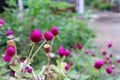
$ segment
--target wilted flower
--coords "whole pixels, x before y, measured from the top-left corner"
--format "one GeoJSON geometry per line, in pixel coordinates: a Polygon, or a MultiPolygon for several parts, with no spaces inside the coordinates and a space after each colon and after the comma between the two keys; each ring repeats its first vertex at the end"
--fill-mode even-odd
{"type": "Polygon", "coordinates": [[[50,44],[45,44],[44,46],[44,50],[47,54],[48,53],[51,51],[51,48],[50,44]]]}

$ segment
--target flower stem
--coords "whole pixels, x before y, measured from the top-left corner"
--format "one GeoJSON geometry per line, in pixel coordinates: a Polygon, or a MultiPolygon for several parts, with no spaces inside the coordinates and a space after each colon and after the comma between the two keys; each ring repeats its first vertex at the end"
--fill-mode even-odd
{"type": "Polygon", "coordinates": [[[32,60],[35,56],[37,53],[46,42],[46,39],[38,48],[32,56],[30,60],[32,60]]]}

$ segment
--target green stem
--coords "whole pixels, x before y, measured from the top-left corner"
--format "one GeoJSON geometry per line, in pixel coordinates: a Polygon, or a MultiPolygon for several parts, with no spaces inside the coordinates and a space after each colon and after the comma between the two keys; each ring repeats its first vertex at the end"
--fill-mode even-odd
{"type": "Polygon", "coordinates": [[[51,48],[52,48],[54,41],[55,37],[54,37],[51,43],[51,48]]]}
{"type": "Polygon", "coordinates": [[[35,56],[37,53],[46,42],[46,39],[38,48],[33,55],[30,60],[32,60],[35,56]]]}
{"type": "Polygon", "coordinates": [[[2,67],[0,71],[0,77],[1,75],[5,65],[7,64],[5,63],[2,67]]]}

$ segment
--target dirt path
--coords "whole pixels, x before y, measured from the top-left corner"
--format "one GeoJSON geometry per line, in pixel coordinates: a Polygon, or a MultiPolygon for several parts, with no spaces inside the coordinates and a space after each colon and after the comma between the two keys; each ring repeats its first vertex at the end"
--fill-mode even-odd
{"type": "Polygon", "coordinates": [[[113,43],[113,47],[112,49],[113,53],[117,53],[120,54],[120,13],[110,12],[97,12],[97,14],[100,18],[96,20],[93,22],[89,23],[89,26],[93,27],[95,29],[97,36],[93,41],[95,44],[96,45],[103,48],[106,47],[107,43],[111,42],[113,43]]]}

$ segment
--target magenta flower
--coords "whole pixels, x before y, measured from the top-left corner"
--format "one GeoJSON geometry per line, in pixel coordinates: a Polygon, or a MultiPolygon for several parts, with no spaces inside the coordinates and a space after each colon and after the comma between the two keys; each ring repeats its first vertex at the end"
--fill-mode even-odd
{"type": "Polygon", "coordinates": [[[85,50],[85,54],[89,54],[89,50],[85,50]]]}
{"type": "Polygon", "coordinates": [[[70,55],[70,51],[69,50],[65,50],[64,54],[66,57],[70,55]]]}
{"type": "Polygon", "coordinates": [[[106,49],[105,51],[104,49],[102,52],[103,55],[106,55],[107,53],[106,49]]]}
{"type": "Polygon", "coordinates": [[[73,46],[73,49],[77,49],[77,47],[75,43],[73,46]]]}
{"type": "Polygon", "coordinates": [[[80,43],[78,46],[78,50],[79,48],[81,50],[83,47],[82,43],[81,45],[80,43]]]}
{"type": "Polygon", "coordinates": [[[67,71],[71,68],[70,67],[67,63],[65,66],[65,70],[67,71]]]}
{"type": "Polygon", "coordinates": [[[109,56],[110,57],[112,58],[113,56],[112,52],[109,56]]]}
{"type": "Polygon", "coordinates": [[[53,35],[51,32],[48,31],[44,33],[44,38],[48,41],[52,40],[54,36],[53,35]]]}
{"type": "Polygon", "coordinates": [[[6,62],[10,62],[11,60],[11,56],[5,55],[3,58],[4,61],[6,62]]]}
{"type": "Polygon", "coordinates": [[[100,60],[97,60],[94,64],[94,68],[99,69],[104,65],[104,62],[100,60]]]}
{"type": "Polygon", "coordinates": [[[13,77],[15,76],[15,71],[11,70],[9,74],[12,78],[13,77]]]}
{"type": "Polygon", "coordinates": [[[120,59],[117,59],[117,63],[120,63],[120,59]]]}
{"type": "Polygon", "coordinates": [[[1,18],[0,21],[0,25],[3,25],[3,27],[5,23],[4,22],[1,18]]]}
{"type": "Polygon", "coordinates": [[[58,28],[55,26],[53,26],[51,30],[52,33],[55,37],[58,33],[58,28]]]}
{"type": "Polygon", "coordinates": [[[70,66],[74,65],[74,62],[70,62],[70,64],[69,62],[70,66]]]}
{"type": "Polygon", "coordinates": [[[65,49],[64,51],[64,49],[61,45],[58,49],[58,52],[59,56],[62,56],[60,57],[64,56],[65,49]]]}
{"type": "Polygon", "coordinates": [[[95,57],[97,55],[94,53],[92,53],[92,56],[95,57]]]}
{"type": "Polygon", "coordinates": [[[109,43],[108,46],[108,48],[111,48],[112,47],[112,43],[109,43]]]}
{"type": "Polygon", "coordinates": [[[106,60],[110,60],[110,58],[108,57],[106,57],[106,60]]]}
{"type": "Polygon", "coordinates": [[[30,35],[30,40],[36,43],[37,43],[42,40],[42,32],[41,31],[36,29],[37,30],[33,30],[30,35]]]}
{"type": "Polygon", "coordinates": [[[107,67],[109,68],[106,68],[106,72],[109,74],[110,74],[114,71],[113,70],[111,67],[107,67]]]}
{"type": "Polygon", "coordinates": [[[13,30],[8,30],[10,31],[7,31],[6,35],[9,36],[9,35],[13,35],[14,34],[13,30]]]}
{"type": "Polygon", "coordinates": [[[32,73],[33,69],[29,67],[27,70],[28,73],[32,73]]]}
{"type": "Polygon", "coordinates": [[[11,56],[13,56],[15,53],[15,48],[11,46],[7,48],[6,51],[6,55],[11,56]]]}
{"type": "Polygon", "coordinates": [[[108,61],[110,62],[108,63],[112,65],[114,63],[112,61],[108,61]]]}

